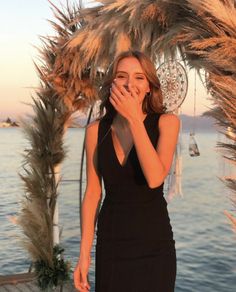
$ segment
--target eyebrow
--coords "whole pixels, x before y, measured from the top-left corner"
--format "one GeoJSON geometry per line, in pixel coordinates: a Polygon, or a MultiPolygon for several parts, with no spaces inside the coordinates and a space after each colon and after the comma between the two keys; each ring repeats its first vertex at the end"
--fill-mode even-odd
{"type": "MultiPolygon", "coordinates": [[[[116,74],[118,73],[122,73],[129,74],[127,72],[123,71],[117,71],[116,74]]],[[[144,73],[140,72],[135,72],[135,74],[137,74],[146,75],[144,73]]]]}

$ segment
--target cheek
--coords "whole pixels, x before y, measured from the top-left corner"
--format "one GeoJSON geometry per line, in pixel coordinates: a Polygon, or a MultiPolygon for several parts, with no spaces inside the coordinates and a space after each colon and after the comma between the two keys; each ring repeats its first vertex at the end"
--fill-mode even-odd
{"type": "Polygon", "coordinates": [[[145,95],[147,92],[148,90],[149,92],[149,85],[147,84],[140,84],[139,87],[140,94],[141,93],[145,95]]]}
{"type": "Polygon", "coordinates": [[[142,102],[144,99],[146,95],[147,90],[146,87],[141,87],[138,89],[138,93],[140,102],[142,102]]]}

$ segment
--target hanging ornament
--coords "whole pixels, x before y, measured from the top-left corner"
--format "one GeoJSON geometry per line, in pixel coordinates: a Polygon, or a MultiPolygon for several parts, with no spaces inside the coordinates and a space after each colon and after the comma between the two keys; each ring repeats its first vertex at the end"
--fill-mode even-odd
{"type": "Polygon", "coordinates": [[[200,153],[195,139],[194,134],[195,133],[190,133],[189,149],[189,154],[191,157],[200,156],[200,153]]]}
{"type": "MultiPolygon", "coordinates": [[[[157,75],[160,81],[163,98],[163,104],[167,112],[171,112],[178,115],[179,110],[187,94],[188,86],[188,80],[186,71],[182,65],[178,62],[173,60],[169,60],[164,62],[157,68],[157,75]]],[[[180,129],[179,139],[175,152],[171,168],[169,172],[168,176],[166,180],[166,187],[167,201],[170,202],[174,196],[183,196],[182,189],[181,181],[182,175],[182,166],[181,143],[181,138],[182,134],[180,129]]]]}
{"type": "Polygon", "coordinates": [[[182,186],[182,121],[180,124],[180,129],[178,143],[177,143],[174,155],[173,162],[165,183],[166,187],[165,191],[167,195],[167,199],[168,203],[176,196],[180,196],[183,197],[182,186]]]}
{"type": "Polygon", "coordinates": [[[226,136],[227,136],[232,139],[236,141],[236,134],[233,128],[229,126],[228,125],[226,132],[226,136]]]}
{"type": "Polygon", "coordinates": [[[188,80],[186,71],[182,65],[178,62],[173,60],[169,60],[164,62],[157,68],[157,75],[160,81],[163,98],[163,102],[165,109],[166,107],[166,112],[172,112],[179,108],[183,102],[187,94],[188,84],[188,80]]]}
{"type": "Polygon", "coordinates": [[[196,115],[196,70],[195,70],[194,87],[194,110],[193,123],[193,127],[191,132],[190,132],[189,149],[189,155],[192,157],[200,156],[200,154],[197,143],[195,137],[196,115]]]}

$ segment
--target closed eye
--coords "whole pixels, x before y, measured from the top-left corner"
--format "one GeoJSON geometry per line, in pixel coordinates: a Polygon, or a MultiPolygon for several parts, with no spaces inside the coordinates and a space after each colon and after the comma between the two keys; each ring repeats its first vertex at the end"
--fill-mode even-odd
{"type": "Polygon", "coordinates": [[[126,78],[126,76],[124,75],[117,75],[116,78],[126,78]]]}

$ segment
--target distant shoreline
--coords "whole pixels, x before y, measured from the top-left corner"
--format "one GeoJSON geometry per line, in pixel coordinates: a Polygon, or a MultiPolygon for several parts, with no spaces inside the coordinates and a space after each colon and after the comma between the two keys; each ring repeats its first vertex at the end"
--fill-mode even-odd
{"type": "MultiPolygon", "coordinates": [[[[182,131],[186,132],[190,131],[194,129],[197,131],[217,131],[216,123],[215,119],[209,117],[197,116],[194,118],[193,116],[182,114],[179,115],[182,123],[182,131]]],[[[20,124],[12,119],[8,117],[5,121],[0,121],[0,128],[13,128],[20,127],[20,124]]],[[[79,118],[75,120],[75,122],[69,127],[72,128],[83,128],[86,124],[86,119],[84,118],[79,118]]]]}
{"type": "Polygon", "coordinates": [[[19,128],[20,126],[16,123],[11,124],[3,122],[0,122],[0,128],[19,128]]]}

